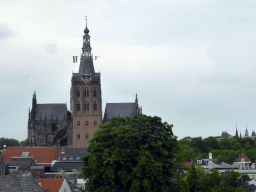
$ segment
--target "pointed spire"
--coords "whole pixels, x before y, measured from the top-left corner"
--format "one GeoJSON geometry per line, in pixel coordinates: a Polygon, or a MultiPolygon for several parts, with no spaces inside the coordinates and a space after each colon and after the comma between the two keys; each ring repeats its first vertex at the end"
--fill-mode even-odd
{"type": "Polygon", "coordinates": [[[137,92],[136,94],[135,103],[138,104],[137,92]]]}
{"type": "Polygon", "coordinates": [[[237,126],[237,122],[236,125],[236,135],[234,135],[238,137],[238,133],[237,126]]]}

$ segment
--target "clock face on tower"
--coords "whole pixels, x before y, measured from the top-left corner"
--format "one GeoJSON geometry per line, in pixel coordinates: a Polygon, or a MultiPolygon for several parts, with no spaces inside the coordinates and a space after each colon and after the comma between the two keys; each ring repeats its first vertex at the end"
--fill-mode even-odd
{"type": "Polygon", "coordinates": [[[90,82],[90,81],[89,77],[84,77],[83,80],[84,83],[86,84],[90,82]]]}

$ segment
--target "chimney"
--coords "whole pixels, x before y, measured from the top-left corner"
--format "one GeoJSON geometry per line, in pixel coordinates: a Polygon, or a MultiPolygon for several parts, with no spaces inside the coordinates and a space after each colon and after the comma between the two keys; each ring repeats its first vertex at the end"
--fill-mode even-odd
{"type": "Polygon", "coordinates": [[[211,169],[212,167],[212,153],[209,153],[209,161],[208,168],[211,169]]]}

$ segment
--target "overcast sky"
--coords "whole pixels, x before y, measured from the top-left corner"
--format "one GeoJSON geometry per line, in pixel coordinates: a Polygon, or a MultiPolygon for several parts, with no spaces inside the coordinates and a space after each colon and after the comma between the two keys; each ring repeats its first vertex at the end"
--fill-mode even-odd
{"type": "Polygon", "coordinates": [[[144,115],[159,116],[162,120],[174,125],[173,132],[180,139],[186,136],[197,137],[219,136],[224,130],[234,136],[236,129],[236,123],[243,136],[247,125],[250,136],[256,125],[256,1],[246,0],[138,0],[111,1],[113,0],[59,1],[30,1],[0,0],[0,137],[12,138],[22,140],[27,139],[27,131],[28,111],[32,104],[32,95],[35,90],[38,103],[66,103],[70,110],[70,92],[72,71],[78,72],[79,63],[72,63],[72,56],[81,54],[83,31],[85,27],[85,16],[88,16],[88,27],[90,31],[92,52],[94,56],[100,56],[94,63],[96,72],[101,71],[101,78],[103,113],[107,102],[134,102],[136,92],[144,115]]]}

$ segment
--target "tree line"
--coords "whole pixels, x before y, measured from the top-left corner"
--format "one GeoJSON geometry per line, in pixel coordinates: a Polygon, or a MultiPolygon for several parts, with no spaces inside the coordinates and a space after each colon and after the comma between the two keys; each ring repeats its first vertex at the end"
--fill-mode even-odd
{"type": "Polygon", "coordinates": [[[28,141],[28,139],[26,139],[24,140],[19,142],[18,140],[11,138],[12,139],[2,137],[1,139],[0,137],[0,149],[2,149],[5,144],[7,148],[8,147],[21,146],[26,146],[26,145],[28,141]]]}
{"type": "Polygon", "coordinates": [[[252,140],[250,137],[242,138],[238,137],[234,137],[230,139],[222,139],[219,141],[214,137],[208,137],[208,138],[204,140],[200,137],[196,137],[198,138],[194,138],[190,141],[188,141],[186,137],[180,140],[179,141],[180,146],[185,155],[186,159],[186,161],[191,162],[189,161],[194,160],[199,157],[203,158],[207,158],[209,157],[209,153],[212,153],[213,157],[213,159],[216,159],[221,162],[232,163],[237,160],[240,155],[244,154],[253,162],[255,162],[256,158],[256,140],[252,140]]]}

